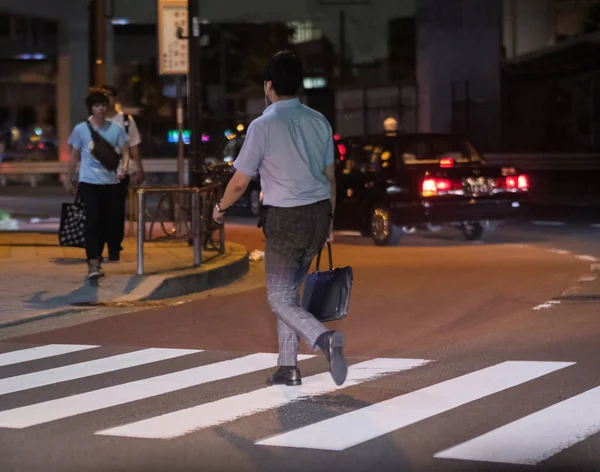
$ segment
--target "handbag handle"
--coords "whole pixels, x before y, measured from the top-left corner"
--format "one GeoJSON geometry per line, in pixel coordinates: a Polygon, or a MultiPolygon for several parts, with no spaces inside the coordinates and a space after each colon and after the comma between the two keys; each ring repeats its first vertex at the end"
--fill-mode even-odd
{"type": "MultiPolygon", "coordinates": [[[[331,271],[333,270],[332,255],[331,243],[327,242],[328,253],[329,265],[329,270],[331,271]]],[[[319,271],[320,262],[322,250],[322,247],[318,252],[317,256],[316,267],[316,271],[319,271]]]]}
{"type": "Polygon", "coordinates": [[[80,194],[79,185],[77,185],[76,192],[74,198],[74,204],[80,204],[82,203],[82,199],[80,194]]]}

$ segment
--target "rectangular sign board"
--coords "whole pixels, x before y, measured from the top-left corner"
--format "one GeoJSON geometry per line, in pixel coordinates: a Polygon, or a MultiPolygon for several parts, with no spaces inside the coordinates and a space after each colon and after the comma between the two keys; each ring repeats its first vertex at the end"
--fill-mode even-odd
{"type": "Polygon", "coordinates": [[[177,35],[178,28],[181,28],[183,37],[188,35],[188,15],[187,0],[158,0],[158,53],[159,75],[186,75],[188,72],[188,39],[179,39],[177,35]]]}

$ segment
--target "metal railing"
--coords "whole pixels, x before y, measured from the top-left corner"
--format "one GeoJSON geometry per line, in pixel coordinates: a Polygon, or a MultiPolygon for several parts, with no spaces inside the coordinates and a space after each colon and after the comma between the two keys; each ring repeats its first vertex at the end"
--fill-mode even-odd
{"type": "Polygon", "coordinates": [[[214,232],[219,231],[219,237],[217,249],[220,254],[225,253],[225,242],[224,225],[217,225],[212,219],[212,209],[223,193],[223,188],[221,184],[214,184],[202,187],[145,187],[130,190],[130,203],[136,210],[135,214],[130,211],[130,221],[137,219],[137,275],[144,275],[144,243],[153,239],[154,235],[154,226],[158,222],[161,226],[165,237],[170,238],[186,239],[193,247],[193,267],[199,267],[202,263],[202,249],[208,249],[210,245],[214,245],[212,238],[214,232]],[[156,209],[153,213],[148,212],[146,196],[154,194],[160,195],[156,209]],[[164,222],[172,222],[172,227],[168,229],[164,222]],[[145,227],[149,219],[150,226],[148,234],[145,227]]]}
{"type": "MultiPolygon", "coordinates": [[[[31,187],[35,187],[42,176],[55,176],[67,174],[67,162],[55,161],[18,161],[0,162],[0,186],[7,186],[9,177],[28,177],[31,187]]],[[[143,163],[145,173],[150,174],[169,174],[178,172],[176,158],[158,158],[154,159],[144,159],[143,163]]],[[[189,159],[184,159],[184,170],[187,174],[189,159]]]]}

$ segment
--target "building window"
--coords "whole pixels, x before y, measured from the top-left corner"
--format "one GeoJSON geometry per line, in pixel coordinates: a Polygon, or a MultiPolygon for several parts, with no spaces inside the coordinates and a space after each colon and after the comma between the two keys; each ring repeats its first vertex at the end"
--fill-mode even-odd
{"type": "Polygon", "coordinates": [[[322,36],[322,32],[311,22],[292,22],[287,24],[289,27],[294,29],[293,43],[296,44],[317,40],[320,40],[322,36]]]}

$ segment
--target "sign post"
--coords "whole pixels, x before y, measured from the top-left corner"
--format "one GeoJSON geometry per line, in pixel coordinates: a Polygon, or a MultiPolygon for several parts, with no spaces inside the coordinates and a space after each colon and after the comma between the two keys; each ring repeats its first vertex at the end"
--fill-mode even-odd
{"type": "Polygon", "coordinates": [[[178,142],[178,180],[180,188],[184,186],[184,160],[183,121],[182,76],[188,75],[189,69],[189,62],[188,41],[180,36],[188,30],[188,15],[187,0],[158,0],[158,41],[159,75],[175,75],[176,86],[178,142]]]}
{"type": "Polygon", "coordinates": [[[189,64],[188,87],[189,94],[188,103],[190,126],[191,133],[190,140],[190,160],[189,170],[190,182],[197,186],[203,185],[200,180],[201,172],[204,167],[204,162],[201,155],[200,149],[201,133],[203,126],[203,93],[201,75],[201,52],[200,43],[201,37],[199,7],[199,0],[187,0],[188,6],[188,13],[190,25],[188,37],[189,45],[189,64]]]}
{"type": "MultiPolygon", "coordinates": [[[[158,0],[158,59],[159,75],[168,75],[175,76],[177,105],[176,112],[176,117],[178,132],[178,181],[179,187],[184,187],[184,160],[183,119],[182,77],[189,73],[189,61],[188,42],[181,33],[188,31],[188,10],[187,0],[158,0]]],[[[177,236],[182,236],[185,232],[186,223],[183,219],[185,213],[181,211],[184,205],[184,194],[179,194],[174,200],[175,232],[177,236]]]]}

